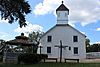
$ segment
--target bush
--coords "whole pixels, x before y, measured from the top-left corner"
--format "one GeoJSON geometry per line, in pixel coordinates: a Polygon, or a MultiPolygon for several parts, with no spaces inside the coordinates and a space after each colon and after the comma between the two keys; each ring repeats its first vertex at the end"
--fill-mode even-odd
{"type": "Polygon", "coordinates": [[[29,64],[34,63],[32,64],[40,62],[41,60],[46,58],[49,57],[45,54],[35,54],[23,53],[25,54],[20,54],[18,57],[18,63],[22,62],[25,63],[29,64]]]}
{"type": "Polygon", "coordinates": [[[3,60],[3,56],[1,54],[0,58],[0,62],[4,61],[3,60]]]}
{"type": "Polygon", "coordinates": [[[48,55],[46,54],[38,54],[40,55],[42,59],[44,59],[48,58],[48,55]]]}

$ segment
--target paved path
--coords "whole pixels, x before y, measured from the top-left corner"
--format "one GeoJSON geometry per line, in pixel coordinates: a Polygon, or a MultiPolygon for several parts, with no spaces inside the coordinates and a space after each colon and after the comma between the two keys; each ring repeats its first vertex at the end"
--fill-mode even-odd
{"type": "Polygon", "coordinates": [[[100,59],[82,59],[84,60],[80,60],[80,63],[100,63],[100,59]]]}

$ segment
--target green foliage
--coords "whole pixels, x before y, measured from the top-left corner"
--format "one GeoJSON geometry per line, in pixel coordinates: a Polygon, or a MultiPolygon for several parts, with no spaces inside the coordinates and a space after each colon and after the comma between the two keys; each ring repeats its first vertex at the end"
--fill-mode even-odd
{"type": "Polygon", "coordinates": [[[3,55],[0,55],[0,62],[4,61],[3,60],[3,55]]]}
{"type": "Polygon", "coordinates": [[[89,52],[90,50],[90,40],[87,38],[85,42],[86,46],[86,52],[89,52]]]}
{"type": "Polygon", "coordinates": [[[40,39],[43,34],[44,33],[39,31],[35,32],[34,31],[31,33],[29,33],[29,41],[33,42],[37,44],[40,42],[40,39]]]}
{"type": "Polygon", "coordinates": [[[100,52],[100,44],[92,44],[94,45],[90,45],[88,48],[88,51],[86,52],[100,52]]]}
{"type": "Polygon", "coordinates": [[[29,40],[30,42],[34,42],[35,46],[33,46],[33,53],[37,53],[38,46],[40,43],[41,36],[43,35],[43,32],[38,31],[36,32],[33,31],[32,33],[29,33],[29,40]]]}
{"type": "Polygon", "coordinates": [[[34,54],[24,53],[26,54],[22,54],[18,56],[18,63],[22,62],[25,63],[29,64],[34,63],[32,64],[40,62],[41,60],[47,58],[48,56],[44,54],[34,54]]]}
{"type": "Polygon", "coordinates": [[[85,44],[86,42],[86,47],[89,47],[90,45],[90,40],[88,39],[87,38],[85,44]]]}
{"type": "Polygon", "coordinates": [[[20,27],[25,26],[26,26],[26,25],[25,21],[26,23],[25,16],[25,15],[31,12],[29,3],[27,1],[23,0],[0,0],[0,7],[1,15],[1,19],[6,19],[4,20],[8,19],[9,23],[13,23],[15,19],[16,22],[18,19],[20,27]]]}
{"type": "Polygon", "coordinates": [[[4,51],[6,45],[5,44],[5,40],[0,39],[0,61],[3,61],[3,57],[4,51]]]}

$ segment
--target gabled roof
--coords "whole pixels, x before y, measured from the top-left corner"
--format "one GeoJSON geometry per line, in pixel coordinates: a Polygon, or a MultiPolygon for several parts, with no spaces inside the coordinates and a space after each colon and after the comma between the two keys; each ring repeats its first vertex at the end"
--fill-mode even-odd
{"type": "Polygon", "coordinates": [[[56,10],[57,11],[69,11],[69,9],[63,4],[63,0],[62,3],[56,10]]]}
{"type": "Polygon", "coordinates": [[[70,25],[68,24],[57,24],[54,26],[45,33],[43,35],[41,38],[44,36],[56,27],[59,26],[68,26],[76,31],[82,35],[86,37],[86,35],[82,33],[70,25]]]}

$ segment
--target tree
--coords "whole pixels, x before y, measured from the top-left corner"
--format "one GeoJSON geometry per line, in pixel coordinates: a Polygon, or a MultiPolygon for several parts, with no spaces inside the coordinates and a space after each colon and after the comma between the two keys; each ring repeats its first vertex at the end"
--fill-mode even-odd
{"type": "Polygon", "coordinates": [[[0,52],[4,52],[3,51],[5,47],[5,40],[0,39],[0,52]]]}
{"type": "Polygon", "coordinates": [[[90,52],[100,52],[100,44],[98,43],[96,44],[94,44],[90,46],[90,52]]]}
{"type": "Polygon", "coordinates": [[[33,53],[37,53],[38,47],[38,46],[40,43],[41,36],[43,35],[43,32],[38,32],[40,31],[34,32],[33,30],[33,32],[29,34],[29,40],[30,42],[34,42],[35,46],[33,48],[33,53]]]}
{"type": "Polygon", "coordinates": [[[86,47],[89,47],[90,45],[90,41],[87,37],[85,44],[86,42],[86,47]]]}
{"type": "Polygon", "coordinates": [[[90,50],[90,40],[87,38],[85,42],[86,46],[86,52],[89,52],[90,50]]]}
{"type": "Polygon", "coordinates": [[[23,0],[0,0],[0,9],[1,15],[1,19],[5,19],[6,20],[7,18],[9,23],[13,23],[14,21],[18,21],[20,26],[20,27],[28,25],[24,22],[26,22],[25,18],[25,14],[26,15],[31,12],[29,3],[27,1],[23,0]]]}
{"type": "Polygon", "coordinates": [[[0,39],[0,61],[4,60],[3,59],[3,57],[5,46],[5,40],[0,39]]]}

